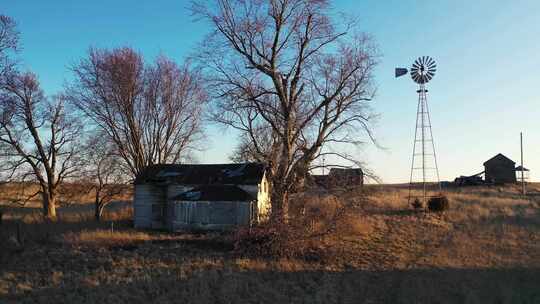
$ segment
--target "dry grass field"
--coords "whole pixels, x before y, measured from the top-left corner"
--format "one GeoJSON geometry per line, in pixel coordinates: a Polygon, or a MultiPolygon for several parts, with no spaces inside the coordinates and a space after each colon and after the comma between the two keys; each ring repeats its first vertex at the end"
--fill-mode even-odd
{"type": "Polygon", "coordinates": [[[43,223],[31,208],[9,208],[4,205],[5,219],[0,229],[0,302],[5,303],[332,303],[540,303],[540,185],[530,185],[528,198],[521,198],[517,187],[473,187],[447,190],[452,208],[443,214],[415,213],[406,205],[407,190],[393,186],[367,186],[364,193],[348,192],[329,194],[313,194],[303,198],[308,208],[321,213],[320,220],[324,220],[325,206],[341,202],[354,202],[357,207],[349,213],[334,234],[319,238],[320,246],[332,250],[332,255],[316,259],[277,259],[246,257],[235,252],[228,236],[216,234],[173,234],[150,231],[139,231],[131,228],[131,210],[129,204],[118,203],[107,210],[103,223],[93,223],[91,208],[62,209],[60,220],[54,223],[43,223]],[[17,243],[17,224],[22,244],[17,243]]]}

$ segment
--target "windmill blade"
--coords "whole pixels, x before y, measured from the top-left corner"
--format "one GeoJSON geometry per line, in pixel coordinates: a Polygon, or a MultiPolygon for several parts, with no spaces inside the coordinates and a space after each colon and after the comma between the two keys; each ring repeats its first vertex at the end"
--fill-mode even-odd
{"type": "Polygon", "coordinates": [[[408,69],[404,68],[396,68],[395,71],[395,77],[397,78],[407,74],[408,73],[408,69]]]}
{"type": "Polygon", "coordinates": [[[429,82],[434,76],[437,69],[436,68],[437,66],[435,60],[429,56],[421,56],[416,58],[413,63],[409,71],[411,77],[416,83],[421,84],[425,84],[429,82]]]}

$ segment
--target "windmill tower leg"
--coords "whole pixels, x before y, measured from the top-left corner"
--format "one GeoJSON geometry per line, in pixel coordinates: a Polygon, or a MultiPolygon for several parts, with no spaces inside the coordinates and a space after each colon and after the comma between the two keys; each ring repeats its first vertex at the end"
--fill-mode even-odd
{"type": "Polygon", "coordinates": [[[428,173],[434,170],[436,174],[436,181],[439,192],[441,191],[440,181],[433,137],[431,126],[431,122],[427,100],[427,91],[424,84],[420,84],[418,92],[419,96],[416,123],[411,169],[409,188],[409,201],[418,199],[423,207],[427,207],[428,193],[430,189],[428,187],[430,182],[434,182],[428,173]],[[421,182],[421,195],[412,195],[413,189],[421,182]],[[421,173],[421,177],[415,178],[415,172],[421,173]],[[430,167],[432,159],[434,167],[430,167]]]}
{"type": "MultiPolygon", "coordinates": [[[[439,193],[439,195],[442,191],[438,166],[436,151],[435,146],[432,129],[431,121],[428,103],[427,99],[427,95],[425,95],[425,105],[428,123],[429,129],[429,137],[431,142],[431,146],[433,154],[433,159],[435,167],[437,186],[439,193]]],[[[427,89],[424,93],[424,95],[427,91],[427,89]]]]}

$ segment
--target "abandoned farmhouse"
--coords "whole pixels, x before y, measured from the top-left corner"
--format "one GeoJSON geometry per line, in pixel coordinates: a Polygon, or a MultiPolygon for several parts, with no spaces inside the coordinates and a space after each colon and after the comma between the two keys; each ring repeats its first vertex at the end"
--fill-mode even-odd
{"type": "Polygon", "coordinates": [[[191,164],[187,165],[173,164],[149,166],[136,177],[135,184],[134,207],[134,225],[138,228],[164,229],[174,231],[186,229],[207,230],[220,230],[239,225],[248,225],[264,220],[269,212],[269,191],[264,166],[258,163],[246,163],[242,164],[191,164]]]}

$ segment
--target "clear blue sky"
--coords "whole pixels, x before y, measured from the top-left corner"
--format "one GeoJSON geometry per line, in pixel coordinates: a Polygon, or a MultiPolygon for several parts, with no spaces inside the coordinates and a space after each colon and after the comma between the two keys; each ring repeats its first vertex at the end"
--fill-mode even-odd
{"type": "MultiPolygon", "coordinates": [[[[342,11],[360,17],[360,29],[374,35],[383,57],[375,75],[379,92],[372,106],[382,115],[375,128],[376,137],[385,150],[369,147],[357,152],[385,182],[404,182],[408,180],[417,101],[416,85],[407,78],[393,79],[394,66],[409,66],[417,56],[430,55],[438,61],[437,76],[429,83],[433,128],[442,179],[451,179],[461,174],[471,174],[482,171],[482,162],[500,152],[515,160],[519,161],[519,131],[525,132],[525,164],[532,169],[532,178],[538,180],[540,176],[540,98],[540,1],[493,1],[489,0],[423,1],[377,1],[339,0],[332,2],[336,11],[342,11]]],[[[64,82],[70,79],[69,65],[85,54],[89,46],[110,47],[127,45],[139,50],[150,60],[161,52],[180,61],[190,52],[209,30],[204,24],[193,20],[186,8],[188,1],[170,0],[143,1],[119,0],[69,1],[1,0],[0,13],[10,15],[17,20],[22,36],[23,49],[21,56],[24,65],[37,73],[46,92],[51,95],[61,90],[64,82]]],[[[224,162],[235,143],[235,135],[212,127],[209,131],[209,149],[197,156],[201,162],[224,162]]]]}

